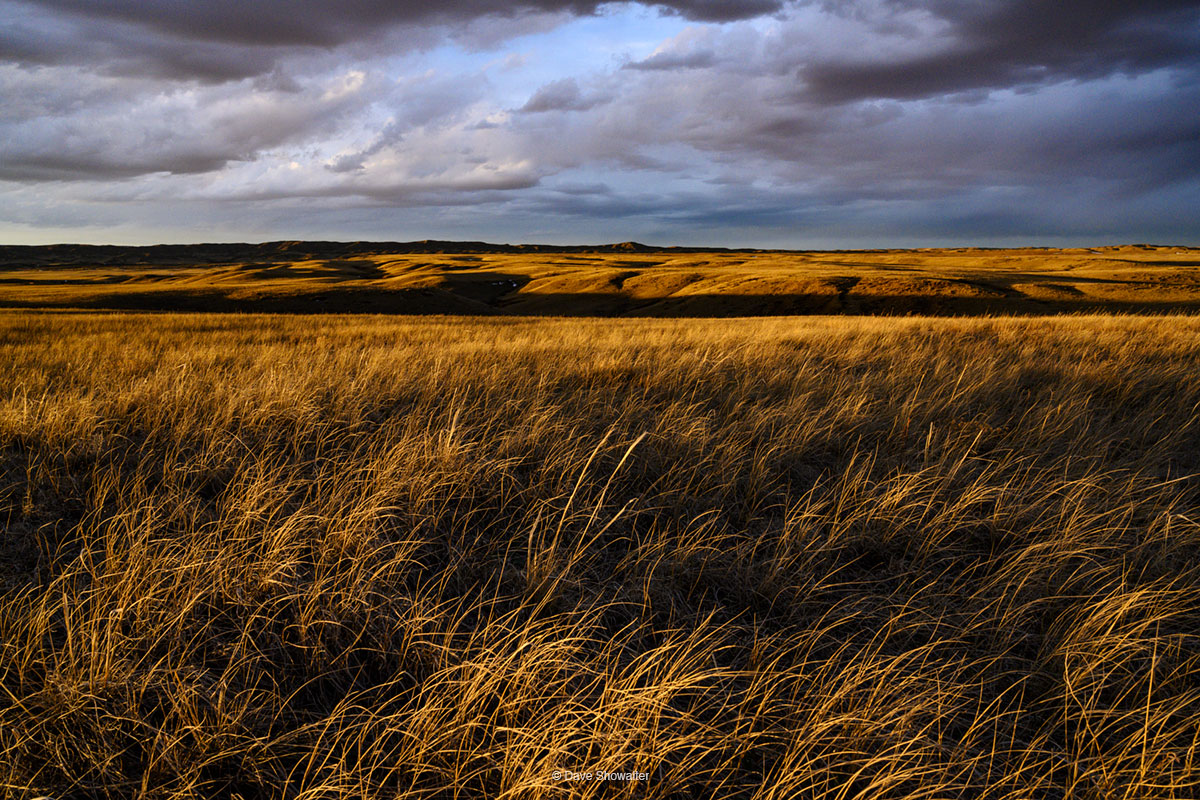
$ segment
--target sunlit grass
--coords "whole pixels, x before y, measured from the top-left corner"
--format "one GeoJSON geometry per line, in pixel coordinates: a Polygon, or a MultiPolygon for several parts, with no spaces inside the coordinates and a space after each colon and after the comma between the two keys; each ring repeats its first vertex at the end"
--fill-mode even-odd
{"type": "Polygon", "coordinates": [[[501,797],[988,798],[1193,798],[1200,792],[1200,525],[1196,473],[1200,472],[1200,320],[1190,318],[619,320],[91,315],[0,314],[0,518],[5,524],[0,579],[0,786],[15,797],[501,797]],[[640,783],[555,779],[555,772],[646,772],[640,783]]]}

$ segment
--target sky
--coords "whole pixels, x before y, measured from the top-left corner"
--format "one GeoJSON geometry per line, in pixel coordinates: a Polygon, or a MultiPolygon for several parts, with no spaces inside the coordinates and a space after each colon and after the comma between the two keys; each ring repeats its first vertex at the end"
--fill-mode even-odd
{"type": "Polygon", "coordinates": [[[1200,2],[1081,0],[675,0],[642,3],[368,0],[0,0],[0,244],[445,239],[574,244],[636,240],[658,245],[813,248],[1015,245],[1069,246],[1145,242],[1200,245],[1200,2]]]}

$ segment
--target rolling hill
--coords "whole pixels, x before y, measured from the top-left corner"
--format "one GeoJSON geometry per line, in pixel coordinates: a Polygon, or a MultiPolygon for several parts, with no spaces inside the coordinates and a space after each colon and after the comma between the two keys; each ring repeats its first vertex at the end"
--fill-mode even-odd
{"type": "Polygon", "coordinates": [[[0,247],[0,307],[134,310],[572,316],[764,316],[802,314],[963,315],[1000,314],[1039,315],[1084,311],[1139,313],[1200,311],[1200,248],[1130,245],[1083,249],[939,249],[817,252],[656,248],[632,242],[592,247],[569,247],[428,241],[408,243],[279,242],[260,244],[161,245],[150,247],[85,246],[0,247]]]}

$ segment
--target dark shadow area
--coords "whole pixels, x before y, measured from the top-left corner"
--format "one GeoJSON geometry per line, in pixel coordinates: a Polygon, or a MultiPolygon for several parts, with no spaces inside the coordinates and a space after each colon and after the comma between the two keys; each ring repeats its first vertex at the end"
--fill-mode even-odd
{"type": "Polygon", "coordinates": [[[825,315],[865,316],[935,316],[958,317],[987,316],[1040,316],[1077,313],[1158,314],[1200,312],[1200,300],[1139,302],[1064,299],[1041,301],[1022,296],[1006,297],[951,297],[934,295],[858,296],[852,294],[839,296],[794,294],[790,295],[723,295],[674,297],[640,302],[623,297],[612,309],[605,309],[604,295],[541,295],[537,304],[521,303],[506,307],[508,313],[538,316],[688,317],[701,318],[825,315]]]}
{"type": "Polygon", "coordinates": [[[468,273],[452,273],[440,275],[441,289],[472,301],[490,306],[496,306],[531,282],[531,277],[527,275],[492,271],[475,271],[468,273]]]}
{"type": "Polygon", "coordinates": [[[1152,314],[1200,313],[1200,298],[1192,300],[1120,301],[1071,296],[1044,301],[1021,295],[969,297],[921,294],[887,295],[855,295],[852,290],[835,294],[719,295],[693,295],[642,300],[619,293],[520,294],[519,289],[527,279],[495,273],[449,283],[443,288],[400,289],[372,288],[337,289],[291,294],[252,294],[243,289],[229,293],[216,290],[155,290],[109,293],[97,296],[40,300],[0,299],[0,309],[70,309],[193,313],[348,314],[573,317],[659,317],[706,318],[810,315],[929,316],[1037,316],[1077,313],[1152,314]]]}
{"type": "Polygon", "coordinates": [[[288,241],[257,243],[214,243],[131,246],[67,244],[47,245],[0,245],[0,270],[6,268],[104,266],[196,266],[264,261],[339,260],[368,256],[421,254],[463,256],[510,254],[646,254],[786,252],[769,250],[716,248],[656,247],[633,242],[595,245],[516,245],[469,241],[460,242],[425,240],[413,242],[364,242],[288,241]]]}
{"type": "MultiPolygon", "coordinates": [[[[116,274],[107,276],[91,276],[83,278],[40,277],[36,278],[23,277],[19,278],[0,277],[0,286],[31,286],[35,287],[62,286],[117,285],[132,282],[138,282],[139,278],[116,274]]],[[[159,274],[150,277],[160,280],[170,277],[159,274]]]]}
{"type": "Polygon", "coordinates": [[[1200,261],[1164,260],[1113,258],[1111,257],[1106,260],[1118,261],[1139,266],[1156,267],[1187,267],[1191,268],[1200,267],[1200,261]]]}
{"type": "Polygon", "coordinates": [[[336,290],[290,295],[234,296],[218,291],[184,291],[164,290],[109,294],[98,297],[41,301],[0,300],[0,307],[31,309],[72,309],[190,313],[353,314],[425,315],[444,314],[482,316],[500,313],[486,304],[440,289],[387,290],[383,289],[336,290]]]}

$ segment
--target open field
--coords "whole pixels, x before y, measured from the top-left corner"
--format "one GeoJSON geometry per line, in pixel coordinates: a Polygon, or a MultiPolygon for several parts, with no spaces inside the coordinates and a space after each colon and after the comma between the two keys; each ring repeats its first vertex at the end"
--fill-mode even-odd
{"type": "Polygon", "coordinates": [[[1200,248],[1139,245],[1072,250],[919,250],[827,252],[711,251],[649,248],[631,243],[591,248],[486,245],[482,243],[320,243],[286,242],[261,245],[210,245],[133,248],[72,246],[0,248],[0,308],[70,308],[195,311],[352,312],[407,314],[665,316],[711,317],[804,314],[1036,315],[1088,311],[1147,313],[1200,310],[1200,248]]]}
{"type": "MultiPolygon", "coordinates": [[[[200,798],[899,798],[1194,798],[1200,789],[1200,318],[1174,317],[649,320],[93,314],[0,311],[0,785],[12,796],[200,798]],[[554,772],[646,772],[636,783],[589,780],[554,772]]],[[[1088,258],[1052,283],[1087,287],[1088,258]]],[[[1011,286],[1041,285],[1015,265],[1011,286]]]]}

